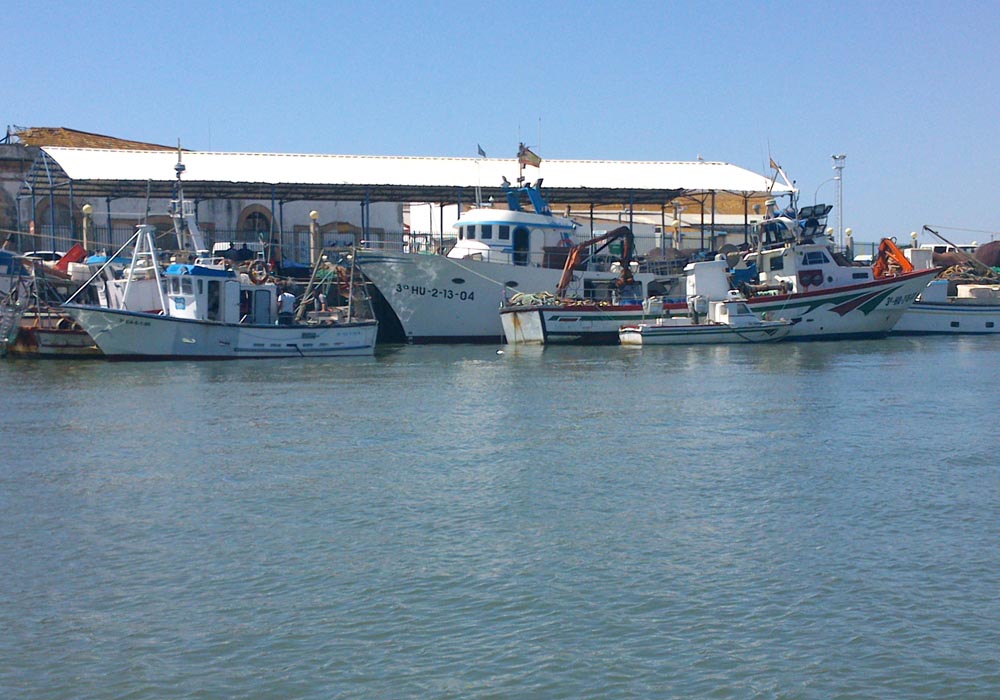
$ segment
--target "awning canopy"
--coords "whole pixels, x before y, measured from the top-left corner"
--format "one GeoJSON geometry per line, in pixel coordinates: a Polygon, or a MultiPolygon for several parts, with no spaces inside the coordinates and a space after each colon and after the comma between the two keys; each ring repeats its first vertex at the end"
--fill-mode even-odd
{"type": "MultiPolygon", "coordinates": [[[[422,202],[473,202],[479,188],[483,198],[503,198],[502,179],[515,184],[520,171],[517,159],[234,153],[186,151],[182,152],[184,196],[190,199],[273,199],[286,202],[300,200],[422,202]]],[[[702,161],[686,162],[543,160],[540,167],[525,167],[524,176],[533,182],[544,178],[544,191],[551,202],[602,204],[665,204],[678,196],[712,192],[783,195],[793,190],[764,176],[728,163],[702,161]]],[[[173,198],[178,157],[177,151],[87,149],[63,147],[45,147],[23,188],[41,196],[53,189],[79,197],[124,198],[138,197],[173,198]]]]}

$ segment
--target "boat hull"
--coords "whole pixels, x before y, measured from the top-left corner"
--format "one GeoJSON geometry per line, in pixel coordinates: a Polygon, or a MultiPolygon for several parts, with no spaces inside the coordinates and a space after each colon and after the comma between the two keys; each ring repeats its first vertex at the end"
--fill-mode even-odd
{"type": "Polygon", "coordinates": [[[650,318],[643,313],[642,305],[603,307],[589,306],[510,306],[501,309],[500,316],[506,342],[510,344],[582,344],[586,345],[619,344],[619,328],[624,325],[637,324],[650,318]]]}
{"type": "Polygon", "coordinates": [[[218,360],[260,358],[359,356],[373,355],[378,323],[372,321],[348,323],[329,326],[261,326],[217,323],[135,312],[92,307],[66,306],[66,310],[93,339],[108,359],[205,359],[218,360]]]}
{"type": "Polygon", "coordinates": [[[769,318],[783,318],[795,322],[788,338],[798,340],[879,337],[888,334],[938,271],[931,269],[882,278],[861,284],[825,290],[769,297],[751,297],[747,302],[751,309],[769,318]]]}
{"type": "MultiPolygon", "coordinates": [[[[449,258],[445,256],[377,251],[359,251],[356,259],[362,271],[383,296],[402,326],[407,341],[417,343],[454,342],[501,342],[504,332],[497,311],[508,295],[520,291],[533,292],[554,291],[563,273],[558,269],[449,258]]],[[[593,279],[614,280],[618,276],[612,273],[589,272],[585,274],[593,279]]]]}
{"type": "Polygon", "coordinates": [[[788,337],[793,327],[791,323],[765,322],[758,326],[744,327],[735,327],[724,324],[679,326],[660,326],[648,324],[641,324],[637,326],[625,326],[619,331],[621,345],[673,345],[720,344],[775,342],[788,337]]]}
{"type": "Polygon", "coordinates": [[[99,358],[103,355],[90,336],[69,318],[60,313],[31,311],[23,316],[15,338],[9,349],[11,356],[35,358],[99,358]]]}
{"type": "MultiPolygon", "coordinates": [[[[830,290],[768,297],[753,297],[746,301],[752,310],[767,318],[794,321],[788,338],[798,340],[879,337],[887,335],[918,295],[935,271],[929,270],[830,290]]],[[[648,315],[644,317],[640,306],[621,306],[604,308],[597,306],[564,307],[565,306],[504,306],[500,315],[508,343],[544,344],[565,343],[588,344],[615,344],[620,342],[618,330],[623,326],[651,320],[648,315]]],[[[665,307],[665,313],[684,314],[688,310],[684,304],[672,304],[665,307]]]]}
{"type": "Polygon", "coordinates": [[[1000,304],[964,303],[960,301],[936,302],[924,302],[918,300],[908,308],[892,330],[893,334],[927,335],[934,334],[970,334],[987,335],[1000,333],[1000,304]]]}

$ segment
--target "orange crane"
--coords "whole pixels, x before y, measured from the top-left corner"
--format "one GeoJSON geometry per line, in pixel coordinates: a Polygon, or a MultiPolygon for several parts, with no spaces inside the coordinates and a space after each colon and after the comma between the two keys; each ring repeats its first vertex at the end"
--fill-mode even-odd
{"type": "Polygon", "coordinates": [[[573,271],[579,263],[584,251],[592,247],[603,243],[607,245],[616,240],[623,239],[623,249],[621,259],[622,270],[618,285],[622,286],[633,283],[631,268],[632,253],[634,246],[633,234],[628,226],[621,226],[609,232],[574,246],[569,251],[561,278],[555,292],[557,297],[561,297],[565,292],[572,278],[573,271]]]}

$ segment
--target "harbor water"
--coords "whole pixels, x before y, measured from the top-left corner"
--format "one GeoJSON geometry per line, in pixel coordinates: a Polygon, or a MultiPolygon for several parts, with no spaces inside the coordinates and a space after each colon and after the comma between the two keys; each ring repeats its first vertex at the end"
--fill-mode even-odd
{"type": "Polygon", "coordinates": [[[375,358],[333,360],[145,363],[3,361],[0,495],[0,697],[32,700],[250,698],[1000,698],[1000,453],[994,422],[1000,394],[996,338],[960,337],[688,348],[515,348],[496,346],[407,346],[379,349],[375,358]]]}

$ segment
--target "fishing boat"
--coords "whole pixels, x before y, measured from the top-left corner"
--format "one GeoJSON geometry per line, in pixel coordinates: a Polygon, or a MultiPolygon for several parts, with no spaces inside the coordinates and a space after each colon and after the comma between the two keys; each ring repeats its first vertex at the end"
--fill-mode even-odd
{"type": "Polygon", "coordinates": [[[610,232],[570,247],[561,276],[554,293],[543,291],[535,293],[519,292],[514,294],[500,306],[500,318],[506,341],[511,344],[617,344],[620,325],[643,320],[649,312],[649,303],[658,302],[661,310],[663,298],[659,296],[642,299],[641,285],[636,283],[631,253],[635,244],[629,227],[620,227],[610,232]],[[622,241],[621,258],[614,270],[619,274],[611,289],[610,299],[594,300],[567,297],[567,290],[587,251],[599,252],[618,239],[622,241]]]}
{"type": "MultiPolygon", "coordinates": [[[[572,248],[585,240],[578,224],[572,219],[554,215],[541,191],[541,182],[515,187],[504,181],[508,209],[480,206],[469,210],[456,222],[457,242],[445,255],[378,249],[360,249],[355,260],[398,318],[408,342],[500,342],[503,332],[496,310],[505,297],[520,291],[538,292],[555,290],[563,275],[564,266],[572,248]]],[[[567,287],[567,294],[596,301],[617,299],[621,256],[594,256],[578,265],[567,287]]],[[[636,266],[634,277],[637,288],[635,306],[648,295],[668,293],[677,277],[667,266],[636,266]]]]}
{"type": "Polygon", "coordinates": [[[11,356],[31,358],[91,358],[100,357],[102,353],[93,340],[76,322],[59,308],[33,306],[21,316],[18,330],[7,349],[11,356]]]}
{"type": "MultiPolygon", "coordinates": [[[[943,261],[952,263],[927,285],[893,328],[893,334],[908,335],[988,335],[1000,333],[1000,277],[991,265],[980,259],[986,251],[970,254],[958,246],[949,245],[945,254],[950,257],[939,256],[934,246],[922,246],[901,251],[893,245],[888,254],[895,265],[904,270],[930,268],[943,261]]],[[[938,234],[925,226],[925,230],[938,234]]]]}
{"type": "MultiPolygon", "coordinates": [[[[819,205],[779,213],[769,201],[769,217],[752,229],[751,248],[743,253],[688,265],[685,269],[688,298],[701,295],[712,301],[724,301],[734,288],[743,295],[749,308],[761,318],[784,318],[794,322],[788,337],[796,340],[880,337],[888,334],[939,269],[904,270],[885,262],[884,246],[879,249],[883,262],[872,266],[853,264],[835,249],[832,237],[824,231],[831,206],[819,205]]],[[[567,299],[542,299],[541,303],[506,304],[500,311],[508,342],[553,343],[594,343],[619,342],[617,331],[621,326],[645,321],[649,316],[684,316],[686,304],[666,302],[651,311],[650,306],[579,304],[567,299]]]]}
{"type": "MultiPolygon", "coordinates": [[[[63,308],[91,337],[108,359],[224,359],[373,355],[378,323],[351,288],[347,307],[324,312],[306,312],[304,304],[311,300],[309,288],[295,312],[284,306],[279,314],[279,286],[271,281],[252,279],[247,273],[239,273],[220,260],[198,258],[192,263],[173,263],[163,272],[164,284],[157,284],[157,288],[166,288],[162,314],[66,303],[63,308]]],[[[135,256],[154,250],[155,227],[142,225],[135,256]]],[[[153,272],[159,278],[160,271],[154,265],[153,272]]]]}
{"type": "MultiPolygon", "coordinates": [[[[732,265],[731,286],[744,294],[751,309],[757,313],[787,318],[795,322],[789,337],[798,340],[879,337],[886,336],[933,276],[937,274],[937,269],[905,271],[855,264],[836,249],[832,235],[826,229],[827,216],[833,207],[821,204],[778,213],[772,209],[769,217],[753,228],[752,248],[732,265]]],[[[714,300],[729,292],[727,287],[705,292],[714,300]]]]}
{"type": "Polygon", "coordinates": [[[0,353],[18,357],[85,357],[99,355],[99,351],[87,334],[59,309],[58,305],[70,294],[79,290],[80,283],[69,276],[65,269],[86,252],[79,246],[74,246],[72,252],[55,261],[39,261],[30,257],[11,254],[7,251],[0,251],[0,270],[4,279],[0,280],[0,353]]]}
{"type": "Polygon", "coordinates": [[[792,330],[793,322],[786,320],[764,320],[750,309],[745,300],[738,292],[733,291],[726,300],[711,301],[701,296],[694,296],[688,300],[689,314],[682,317],[660,317],[651,322],[622,326],[619,331],[620,343],[624,345],[675,345],[773,342],[786,338],[792,330]]]}

